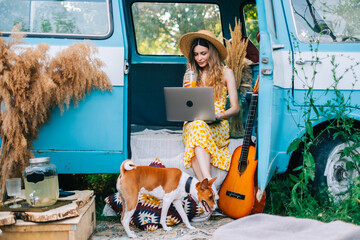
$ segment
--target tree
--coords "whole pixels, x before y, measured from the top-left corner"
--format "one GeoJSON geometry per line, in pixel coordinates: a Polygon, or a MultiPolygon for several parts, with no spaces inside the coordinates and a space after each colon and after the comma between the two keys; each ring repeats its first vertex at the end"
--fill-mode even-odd
{"type": "Polygon", "coordinates": [[[180,54],[178,43],[179,38],[184,34],[190,32],[194,32],[203,29],[209,30],[219,37],[218,39],[222,41],[222,31],[220,17],[220,12],[218,6],[214,4],[196,4],[174,3],[139,3],[141,2],[133,4],[132,9],[138,52],[142,54],[169,54],[173,55],[180,54]]]}

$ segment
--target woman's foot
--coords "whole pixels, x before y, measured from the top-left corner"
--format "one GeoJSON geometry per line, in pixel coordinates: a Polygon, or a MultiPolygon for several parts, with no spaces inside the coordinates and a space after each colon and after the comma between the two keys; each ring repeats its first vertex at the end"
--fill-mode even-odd
{"type": "Polygon", "coordinates": [[[223,216],[221,217],[227,216],[223,214],[219,209],[215,209],[212,214],[212,216],[223,216]]]}
{"type": "Polygon", "coordinates": [[[206,212],[205,210],[205,212],[199,215],[192,218],[191,221],[194,222],[203,222],[209,220],[210,216],[211,218],[211,214],[210,212],[206,212]]]}

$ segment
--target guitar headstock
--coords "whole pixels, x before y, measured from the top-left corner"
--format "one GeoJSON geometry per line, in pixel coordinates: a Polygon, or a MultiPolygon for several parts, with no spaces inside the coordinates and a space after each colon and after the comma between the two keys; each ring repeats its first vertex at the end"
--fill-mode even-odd
{"type": "Polygon", "coordinates": [[[254,88],[253,89],[253,93],[256,94],[258,94],[259,90],[259,77],[258,75],[254,88]]]}

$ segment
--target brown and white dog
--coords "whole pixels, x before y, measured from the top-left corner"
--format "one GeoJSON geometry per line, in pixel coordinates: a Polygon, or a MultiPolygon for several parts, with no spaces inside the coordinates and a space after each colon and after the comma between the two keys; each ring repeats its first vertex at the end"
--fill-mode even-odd
{"type": "Polygon", "coordinates": [[[127,160],[122,163],[120,170],[120,174],[117,180],[116,187],[120,194],[123,205],[121,218],[121,222],[126,232],[129,237],[136,237],[135,233],[129,229],[129,224],[132,216],[137,206],[138,202],[139,193],[147,193],[163,200],[163,204],[160,219],[160,223],[165,230],[171,230],[171,227],[166,226],[166,217],[171,204],[172,202],[186,226],[191,229],[195,229],[190,224],[182,204],[182,200],[190,193],[192,197],[197,199],[202,204],[204,209],[211,213],[216,207],[215,196],[211,186],[216,179],[216,178],[209,180],[205,179],[201,182],[187,174],[176,168],[161,168],[146,166],[137,166],[132,160],[127,160]]]}

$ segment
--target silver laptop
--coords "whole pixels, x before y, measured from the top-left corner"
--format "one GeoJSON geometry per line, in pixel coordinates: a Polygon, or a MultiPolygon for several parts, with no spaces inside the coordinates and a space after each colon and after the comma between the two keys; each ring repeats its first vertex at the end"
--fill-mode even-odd
{"type": "Polygon", "coordinates": [[[165,100],[167,120],[170,121],[191,121],[196,120],[215,121],[215,117],[214,96],[212,87],[186,87],[188,88],[180,87],[164,87],[165,100]]]}

